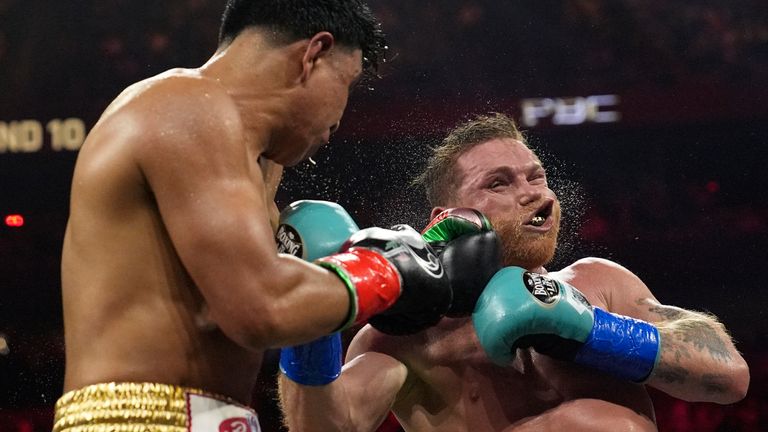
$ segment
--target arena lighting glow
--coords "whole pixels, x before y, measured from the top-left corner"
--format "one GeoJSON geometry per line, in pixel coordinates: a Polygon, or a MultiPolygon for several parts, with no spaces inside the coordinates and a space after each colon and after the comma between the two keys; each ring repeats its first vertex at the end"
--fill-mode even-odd
{"type": "Polygon", "coordinates": [[[4,219],[6,226],[15,228],[22,227],[24,224],[24,219],[22,215],[18,214],[9,214],[11,215],[7,215],[4,219]]]}

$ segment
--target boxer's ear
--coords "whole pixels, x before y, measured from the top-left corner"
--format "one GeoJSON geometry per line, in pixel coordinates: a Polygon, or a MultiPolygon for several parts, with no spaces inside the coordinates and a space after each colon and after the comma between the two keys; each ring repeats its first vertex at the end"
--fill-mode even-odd
{"type": "Polygon", "coordinates": [[[443,211],[446,209],[442,207],[434,207],[431,212],[430,216],[430,220],[432,220],[443,211]]]}
{"type": "Polygon", "coordinates": [[[310,39],[304,51],[302,59],[302,72],[300,78],[301,82],[306,82],[310,76],[316,69],[317,65],[317,61],[327,55],[333,47],[335,43],[335,39],[331,33],[324,31],[316,34],[310,39]]]}

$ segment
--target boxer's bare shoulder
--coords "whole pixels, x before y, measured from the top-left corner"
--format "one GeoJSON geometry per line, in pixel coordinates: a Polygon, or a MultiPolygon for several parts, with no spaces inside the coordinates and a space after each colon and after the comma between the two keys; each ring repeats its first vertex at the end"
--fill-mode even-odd
{"type": "Polygon", "coordinates": [[[139,82],[125,89],[107,108],[92,133],[104,129],[135,133],[145,138],[154,136],[172,138],[176,137],[198,135],[209,133],[222,138],[229,136],[242,137],[242,128],[240,114],[234,101],[219,81],[204,75],[195,69],[177,69],[171,70],[139,82]]]}
{"type": "Polygon", "coordinates": [[[559,271],[548,274],[554,278],[570,284],[578,289],[585,295],[592,305],[597,306],[608,311],[633,316],[636,311],[638,301],[647,299],[656,300],[648,288],[639,277],[623,266],[613,261],[601,258],[587,257],[578,260],[559,271]]]}

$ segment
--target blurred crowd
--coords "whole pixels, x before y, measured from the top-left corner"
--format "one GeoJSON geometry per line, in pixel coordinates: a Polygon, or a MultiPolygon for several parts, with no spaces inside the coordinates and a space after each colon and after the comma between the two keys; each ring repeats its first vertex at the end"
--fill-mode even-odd
{"type": "Polygon", "coordinates": [[[726,83],[743,83],[768,73],[768,10],[761,0],[689,0],[670,2],[659,0],[540,0],[535,2],[478,0],[453,0],[440,3],[440,8],[431,7],[430,3],[401,0],[380,2],[382,17],[395,45],[393,64],[399,79],[396,85],[422,89],[426,86],[437,92],[445,91],[446,86],[469,91],[476,86],[494,91],[524,92],[531,94],[559,92],[577,94],[607,87],[617,92],[651,86],[674,87],[690,80],[726,83]],[[428,38],[419,32],[426,24],[430,30],[428,38]]]}
{"type": "MultiPolygon", "coordinates": [[[[650,87],[672,88],[700,81],[732,86],[754,85],[768,77],[768,11],[762,0],[685,0],[670,2],[659,0],[541,0],[537,1],[445,0],[437,2],[402,0],[370,0],[390,39],[390,62],[383,70],[386,79],[376,84],[381,96],[437,97],[466,95],[484,97],[502,94],[526,98],[543,94],[588,94],[597,90],[619,92],[650,87]]],[[[171,67],[200,65],[216,47],[219,15],[225,0],[172,0],[160,2],[145,0],[83,0],[63,2],[52,0],[0,0],[0,81],[4,86],[0,99],[0,115],[17,114],[25,108],[34,113],[49,94],[67,93],[67,98],[53,103],[59,107],[75,105],[93,117],[126,85],[171,67]]]]}

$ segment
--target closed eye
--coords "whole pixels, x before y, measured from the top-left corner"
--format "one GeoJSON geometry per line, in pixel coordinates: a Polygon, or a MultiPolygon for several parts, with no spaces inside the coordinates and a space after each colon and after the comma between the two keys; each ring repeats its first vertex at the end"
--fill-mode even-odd
{"type": "Polygon", "coordinates": [[[542,171],[538,171],[534,173],[528,178],[529,183],[539,184],[543,183],[546,184],[547,182],[546,176],[544,172],[542,171]]]}
{"type": "Polygon", "coordinates": [[[495,179],[490,182],[488,188],[492,190],[496,190],[501,188],[507,185],[507,182],[501,179],[495,179]]]}

